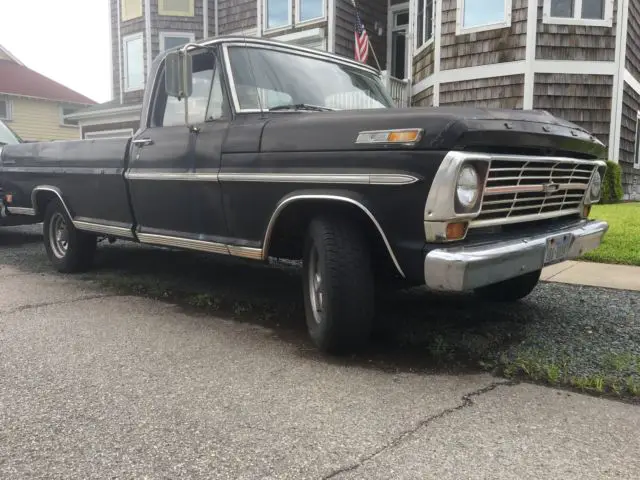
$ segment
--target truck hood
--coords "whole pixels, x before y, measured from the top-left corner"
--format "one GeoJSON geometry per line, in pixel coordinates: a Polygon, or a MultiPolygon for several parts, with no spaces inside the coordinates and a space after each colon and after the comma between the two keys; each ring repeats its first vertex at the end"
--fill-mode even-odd
{"type": "Polygon", "coordinates": [[[423,128],[422,140],[413,148],[420,150],[471,150],[498,153],[528,153],[540,155],[553,155],[576,156],[583,158],[604,158],[607,152],[603,144],[583,128],[554,116],[545,111],[471,108],[459,107],[413,107],[405,108],[325,112],[283,112],[272,114],[263,129],[260,151],[265,152],[309,152],[347,150],[395,149],[408,147],[354,144],[360,131],[412,128],[423,128]]]}

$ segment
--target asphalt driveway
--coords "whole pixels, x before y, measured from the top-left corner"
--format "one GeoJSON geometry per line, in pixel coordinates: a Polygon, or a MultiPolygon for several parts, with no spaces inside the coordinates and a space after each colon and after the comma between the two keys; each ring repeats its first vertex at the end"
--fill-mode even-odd
{"type": "MultiPolygon", "coordinates": [[[[640,468],[639,406],[540,386],[513,383],[472,368],[448,368],[457,362],[434,363],[427,352],[395,340],[412,336],[412,323],[402,325],[391,345],[383,343],[364,356],[337,361],[324,358],[311,349],[296,318],[294,273],[214,264],[216,273],[198,271],[189,256],[128,246],[106,247],[95,272],[84,276],[63,276],[53,273],[45,260],[37,231],[29,228],[0,232],[0,478],[470,478],[635,478],[640,468]],[[171,277],[175,289],[193,281],[189,302],[200,309],[144,297],[166,276],[171,277]],[[290,313],[263,301],[267,297],[292,305],[290,313]],[[214,297],[203,294],[202,284],[220,294],[214,297]],[[133,287],[129,294],[108,284],[133,287]]],[[[446,300],[436,302],[437,317],[460,316],[461,306],[446,300]]],[[[546,309],[539,296],[520,309],[546,309]]],[[[425,308],[420,295],[405,308],[425,308]]],[[[556,303],[568,290],[553,295],[556,303]]]]}

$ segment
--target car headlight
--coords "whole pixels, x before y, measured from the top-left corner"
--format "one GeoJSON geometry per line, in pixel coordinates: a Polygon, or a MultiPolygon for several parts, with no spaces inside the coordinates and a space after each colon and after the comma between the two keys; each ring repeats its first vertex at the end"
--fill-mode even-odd
{"type": "Polygon", "coordinates": [[[465,211],[472,210],[476,205],[479,197],[480,189],[479,176],[475,168],[469,164],[462,167],[459,173],[456,188],[456,195],[458,203],[465,211]]]}
{"type": "Polygon", "coordinates": [[[590,196],[591,200],[595,200],[599,199],[601,193],[602,183],[602,179],[600,173],[596,170],[593,177],[590,189],[590,196]]]}

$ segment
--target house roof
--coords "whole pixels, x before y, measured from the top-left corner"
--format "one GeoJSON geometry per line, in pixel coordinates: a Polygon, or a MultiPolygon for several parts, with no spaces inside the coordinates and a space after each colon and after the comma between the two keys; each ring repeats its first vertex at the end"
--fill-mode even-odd
{"type": "Polygon", "coordinates": [[[18,61],[0,59],[0,94],[24,96],[69,103],[91,105],[96,103],[96,102],[81,94],[30,69],[22,64],[18,61]]]}

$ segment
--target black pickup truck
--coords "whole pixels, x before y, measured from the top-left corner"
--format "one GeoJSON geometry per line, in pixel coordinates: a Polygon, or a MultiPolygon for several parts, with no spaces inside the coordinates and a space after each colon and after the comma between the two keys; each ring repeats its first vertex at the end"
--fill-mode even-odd
{"type": "Polygon", "coordinates": [[[311,337],[320,350],[335,352],[351,350],[366,341],[373,325],[375,291],[399,281],[399,285],[423,285],[440,291],[470,291],[493,301],[514,301],[529,295],[539,280],[542,267],[578,256],[598,247],[609,225],[588,218],[591,205],[599,201],[606,151],[604,145],[583,129],[544,112],[463,108],[395,108],[377,71],[359,63],[328,53],[260,39],[224,37],[192,43],[163,54],[154,61],[145,92],[139,129],[130,139],[81,140],[5,146],[0,155],[0,180],[10,214],[30,215],[43,221],[44,241],[51,263],[63,273],[89,269],[99,237],[196,250],[264,262],[272,258],[302,259],[307,326],[311,337]]]}

